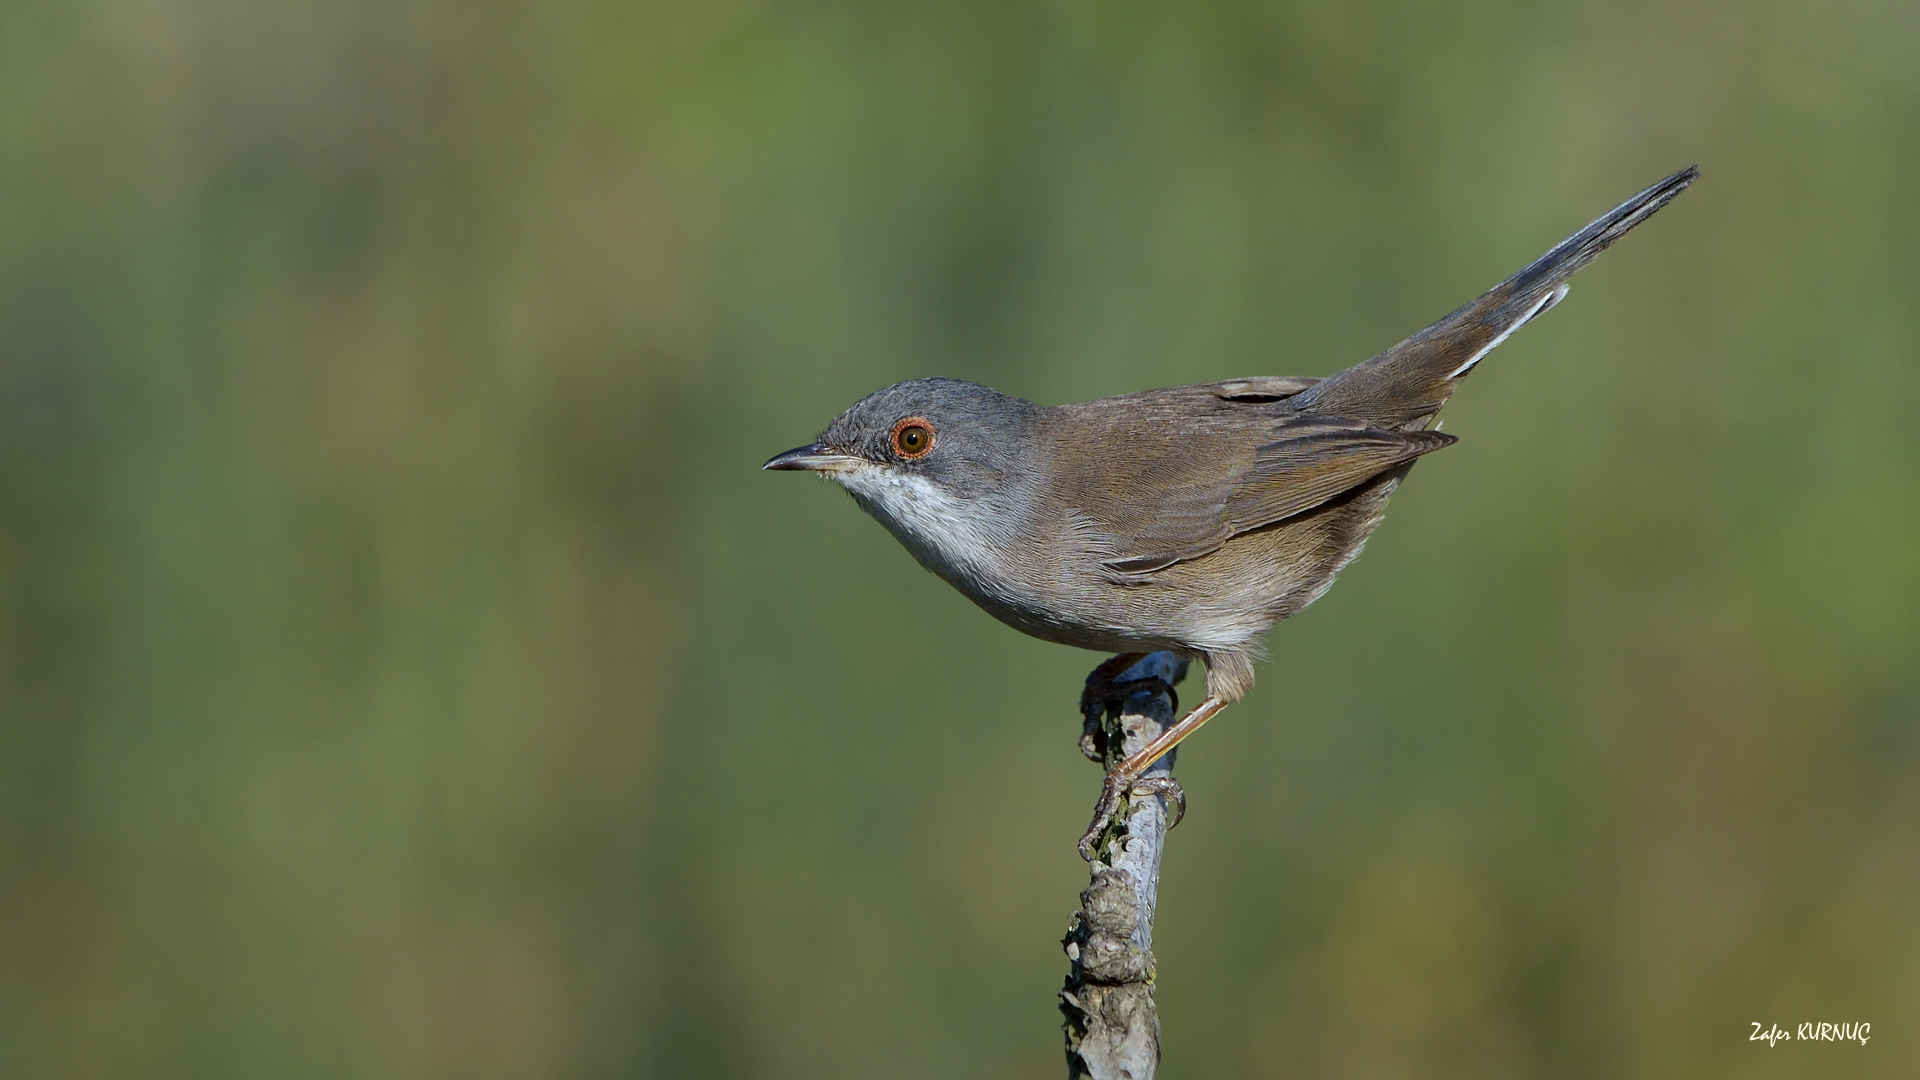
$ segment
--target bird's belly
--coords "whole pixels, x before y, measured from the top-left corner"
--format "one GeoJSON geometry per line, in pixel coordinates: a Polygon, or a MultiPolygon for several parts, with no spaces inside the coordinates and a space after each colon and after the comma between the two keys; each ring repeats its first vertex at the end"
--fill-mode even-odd
{"type": "Polygon", "coordinates": [[[1099,651],[1118,652],[1169,649],[1191,652],[1237,647],[1265,633],[1276,621],[1265,614],[1276,585],[1271,581],[1225,583],[1211,575],[1195,581],[1173,579],[1118,586],[1092,570],[1063,574],[1044,582],[995,581],[961,575],[941,575],[984,610],[1006,624],[1042,640],[1099,651]]]}
{"type": "Polygon", "coordinates": [[[1031,636],[1051,642],[1098,651],[1117,652],[1191,648],[1183,637],[1172,632],[1178,621],[1152,615],[1173,615],[1120,608],[1095,595],[1085,595],[1076,591],[979,589],[955,583],[962,593],[1000,621],[1031,636]]]}
{"type": "Polygon", "coordinates": [[[1031,537],[1006,537],[934,527],[942,522],[889,513],[855,493],[921,563],[1000,621],[1039,639],[1094,650],[1120,652],[1168,648],[1193,653],[1243,650],[1257,643],[1277,622],[1312,604],[1360,549],[1409,463],[1305,514],[1235,536],[1206,556],[1172,565],[1137,584],[1116,584],[1102,570],[1102,555],[1084,550],[1065,537],[1036,543],[1031,537]],[[1036,547],[1049,549],[1045,559],[1034,559],[1036,547]],[[1026,549],[1009,556],[1004,546],[1026,549]]]}
{"type": "Polygon", "coordinates": [[[932,568],[985,610],[1007,624],[1041,639],[1088,649],[1111,651],[1170,648],[1193,652],[1244,649],[1254,644],[1278,622],[1308,606],[1329,588],[1338,572],[1359,553],[1401,475],[1387,475],[1335,502],[1270,527],[1241,534],[1202,558],[1172,565],[1141,584],[1120,585],[1105,578],[1095,561],[1038,581],[991,580],[932,568]]]}

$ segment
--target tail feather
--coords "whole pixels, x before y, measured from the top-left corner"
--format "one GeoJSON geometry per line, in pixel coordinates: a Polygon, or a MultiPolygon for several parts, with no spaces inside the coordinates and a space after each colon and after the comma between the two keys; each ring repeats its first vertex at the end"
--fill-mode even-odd
{"type": "Polygon", "coordinates": [[[1697,167],[1688,167],[1647,188],[1565,240],[1501,284],[1378,356],[1328,378],[1297,397],[1301,409],[1354,417],[1389,429],[1423,425],[1445,402],[1458,382],[1489,352],[1515,330],[1554,305],[1566,295],[1568,279],[1600,253],[1687,188],[1699,176],[1697,167]]]}

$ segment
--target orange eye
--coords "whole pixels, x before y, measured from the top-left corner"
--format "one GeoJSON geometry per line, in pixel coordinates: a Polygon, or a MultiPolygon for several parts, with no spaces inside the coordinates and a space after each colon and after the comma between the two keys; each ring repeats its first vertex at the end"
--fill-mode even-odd
{"type": "Polygon", "coordinates": [[[893,431],[893,447],[899,456],[909,460],[919,458],[930,452],[934,441],[934,433],[928,421],[918,416],[903,419],[896,424],[893,431]]]}

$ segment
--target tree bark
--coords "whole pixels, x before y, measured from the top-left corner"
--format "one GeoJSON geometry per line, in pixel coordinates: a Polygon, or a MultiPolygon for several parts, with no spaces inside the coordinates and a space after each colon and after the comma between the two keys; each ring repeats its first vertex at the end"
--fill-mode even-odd
{"type": "MultiPolygon", "coordinates": [[[[1093,1080],[1151,1080],[1159,1061],[1159,1025],[1154,998],[1155,962],[1152,952],[1152,930],[1162,852],[1169,819],[1162,795],[1126,796],[1099,840],[1090,864],[1091,880],[1063,943],[1072,966],[1061,994],[1069,1078],[1089,1077],[1093,1080]]],[[[1137,658],[1115,657],[1090,674],[1081,704],[1085,720],[1081,750],[1108,768],[1146,745],[1177,719],[1178,703],[1172,687],[1185,676],[1188,663],[1164,651],[1137,658]]],[[[1175,753],[1168,753],[1142,776],[1170,778],[1175,753]]]]}

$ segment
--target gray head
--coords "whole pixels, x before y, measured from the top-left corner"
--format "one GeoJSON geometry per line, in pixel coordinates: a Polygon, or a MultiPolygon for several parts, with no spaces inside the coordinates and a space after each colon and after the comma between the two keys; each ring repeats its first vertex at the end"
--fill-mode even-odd
{"type": "Polygon", "coordinates": [[[1028,507],[1032,473],[1048,463],[1033,460],[1045,451],[1032,436],[1041,408],[1029,402],[960,379],[930,378],[899,383],[869,395],[833,421],[816,442],[776,456],[765,464],[765,469],[813,471],[839,484],[904,544],[921,564],[974,596],[982,583],[996,579],[1005,559],[994,554],[1017,547],[1028,507]]]}
{"type": "Polygon", "coordinates": [[[953,498],[970,499],[998,492],[1025,465],[1022,452],[1039,406],[981,385],[949,378],[927,378],[898,383],[869,395],[836,418],[814,443],[778,455],[762,466],[768,470],[812,470],[840,483],[863,502],[886,500],[889,490],[933,487],[953,498]]]}

